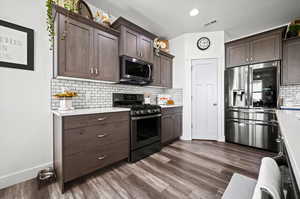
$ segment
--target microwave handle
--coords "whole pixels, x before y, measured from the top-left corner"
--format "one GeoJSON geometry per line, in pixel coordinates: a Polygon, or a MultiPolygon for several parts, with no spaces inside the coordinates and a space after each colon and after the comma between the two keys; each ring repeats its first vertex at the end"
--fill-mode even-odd
{"type": "Polygon", "coordinates": [[[150,65],[148,63],[149,71],[149,79],[151,79],[152,74],[152,70],[150,65]]]}

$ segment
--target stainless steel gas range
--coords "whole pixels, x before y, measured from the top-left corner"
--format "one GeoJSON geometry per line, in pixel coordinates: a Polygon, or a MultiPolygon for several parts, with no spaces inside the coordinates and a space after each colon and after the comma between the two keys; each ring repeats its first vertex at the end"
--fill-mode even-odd
{"type": "Polygon", "coordinates": [[[161,107],[157,105],[144,104],[144,95],[140,94],[127,94],[113,93],[113,107],[127,107],[131,108],[130,115],[131,120],[130,129],[130,156],[129,161],[134,162],[150,155],[161,150],[161,107]]]}

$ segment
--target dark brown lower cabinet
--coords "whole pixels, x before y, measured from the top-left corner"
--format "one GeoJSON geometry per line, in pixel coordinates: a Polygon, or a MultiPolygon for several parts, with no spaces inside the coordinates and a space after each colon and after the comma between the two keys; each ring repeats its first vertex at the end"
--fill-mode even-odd
{"type": "Polygon", "coordinates": [[[122,160],[128,158],[129,152],[129,112],[119,112],[117,113],[108,113],[77,116],[69,116],[63,117],[54,115],[54,166],[62,192],[64,192],[66,184],[71,181],[97,170],[105,167],[122,160]]]}
{"type": "Polygon", "coordinates": [[[162,120],[161,141],[164,145],[169,143],[177,139],[181,136],[182,136],[182,107],[172,107],[170,108],[164,108],[162,111],[162,120]]]}

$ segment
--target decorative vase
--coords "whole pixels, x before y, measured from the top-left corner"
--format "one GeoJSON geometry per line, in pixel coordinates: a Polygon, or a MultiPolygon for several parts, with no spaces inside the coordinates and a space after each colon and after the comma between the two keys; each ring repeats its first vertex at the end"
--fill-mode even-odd
{"type": "Polygon", "coordinates": [[[60,99],[60,108],[59,106],[58,110],[63,111],[75,110],[74,109],[72,102],[72,98],[62,98],[64,99],[60,99]]]}

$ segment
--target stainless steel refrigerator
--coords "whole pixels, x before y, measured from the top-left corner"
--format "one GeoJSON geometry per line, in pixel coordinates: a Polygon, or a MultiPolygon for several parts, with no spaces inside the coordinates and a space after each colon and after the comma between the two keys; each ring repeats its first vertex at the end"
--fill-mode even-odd
{"type": "Polygon", "coordinates": [[[278,137],[278,129],[275,112],[277,105],[279,91],[280,75],[280,61],[252,65],[229,68],[225,70],[225,133],[226,141],[259,148],[277,152],[278,150],[278,144],[276,141],[278,137]]]}

